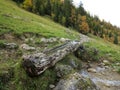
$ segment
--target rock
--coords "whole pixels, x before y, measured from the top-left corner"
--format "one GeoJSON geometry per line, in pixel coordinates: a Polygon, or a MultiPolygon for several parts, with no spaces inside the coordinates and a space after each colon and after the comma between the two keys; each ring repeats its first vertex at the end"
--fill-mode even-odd
{"type": "Polygon", "coordinates": [[[45,42],[46,44],[46,39],[45,38],[41,38],[41,42],[45,42]]]}
{"type": "Polygon", "coordinates": [[[87,70],[88,68],[92,68],[93,67],[92,63],[91,65],[89,61],[86,65],[87,70]]]}
{"type": "Polygon", "coordinates": [[[92,68],[88,68],[88,72],[91,72],[96,73],[97,72],[96,69],[92,68]]]}
{"type": "Polygon", "coordinates": [[[119,67],[120,63],[116,63],[117,67],[118,65],[119,67]]]}
{"type": "Polygon", "coordinates": [[[51,42],[56,42],[58,40],[55,38],[52,38],[48,39],[48,42],[53,43],[51,42]]]}
{"type": "Polygon", "coordinates": [[[54,87],[55,89],[55,85],[51,84],[50,83],[49,88],[53,89],[54,87]]]}
{"type": "Polygon", "coordinates": [[[111,85],[107,83],[105,83],[105,86],[109,88],[110,88],[111,85]]]}
{"type": "Polygon", "coordinates": [[[109,66],[105,66],[105,69],[110,69],[110,67],[109,66]]]}
{"type": "Polygon", "coordinates": [[[101,72],[102,75],[105,75],[105,72],[101,72]]]}
{"type": "Polygon", "coordinates": [[[102,68],[104,65],[105,67],[105,63],[101,63],[102,68]]]}
{"type": "Polygon", "coordinates": [[[88,78],[83,77],[83,76],[76,72],[76,73],[71,74],[67,77],[63,79],[60,80],[57,85],[53,90],[99,90],[95,84],[88,78]]]}
{"type": "Polygon", "coordinates": [[[41,38],[41,42],[46,43],[50,43],[58,41],[57,40],[57,38],[51,38],[47,39],[45,38],[41,38]]]}
{"type": "Polygon", "coordinates": [[[32,51],[36,50],[35,49],[35,47],[32,47],[26,44],[23,44],[19,47],[25,50],[32,51]]]}
{"type": "Polygon", "coordinates": [[[25,39],[25,41],[26,43],[31,42],[35,41],[34,40],[33,38],[29,38],[25,39]]]}
{"type": "Polygon", "coordinates": [[[65,65],[57,64],[55,68],[55,69],[57,73],[58,78],[59,77],[62,77],[69,74],[73,71],[73,68],[71,66],[67,65],[65,65]]]}
{"type": "Polygon", "coordinates": [[[15,43],[5,43],[5,47],[9,49],[17,49],[18,47],[19,46],[15,43]]]}
{"type": "Polygon", "coordinates": [[[103,60],[103,62],[105,65],[109,65],[111,63],[107,60],[103,60]]]}
{"type": "Polygon", "coordinates": [[[64,38],[60,38],[60,40],[58,41],[62,42],[66,42],[70,41],[70,39],[64,38]]]}

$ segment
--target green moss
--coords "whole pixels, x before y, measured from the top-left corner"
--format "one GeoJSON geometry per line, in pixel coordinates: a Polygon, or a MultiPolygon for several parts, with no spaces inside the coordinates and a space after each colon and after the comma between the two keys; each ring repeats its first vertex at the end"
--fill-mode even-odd
{"type": "Polygon", "coordinates": [[[2,48],[2,49],[6,47],[5,42],[7,41],[1,40],[0,41],[0,48],[2,48]]]}

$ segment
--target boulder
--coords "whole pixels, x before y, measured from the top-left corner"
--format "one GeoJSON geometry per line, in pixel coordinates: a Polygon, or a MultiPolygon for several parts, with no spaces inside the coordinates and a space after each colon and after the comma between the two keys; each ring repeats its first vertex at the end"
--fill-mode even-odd
{"type": "Polygon", "coordinates": [[[20,47],[25,50],[32,51],[36,50],[35,49],[35,47],[32,47],[26,44],[22,44],[20,47]]]}
{"type": "Polygon", "coordinates": [[[64,38],[60,38],[60,40],[58,41],[62,42],[66,42],[70,41],[70,39],[64,38]]]}
{"type": "Polygon", "coordinates": [[[60,80],[57,85],[53,90],[99,90],[99,88],[88,78],[83,77],[83,76],[76,72],[77,73],[74,73],[65,78],[60,80]]]}
{"type": "Polygon", "coordinates": [[[42,42],[46,43],[46,41],[47,43],[46,38],[41,38],[41,42],[42,42]]]}
{"type": "Polygon", "coordinates": [[[11,49],[17,49],[18,47],[19,46],[15,43],[4,43],[6,48],[11,49]]]}
{"type": "Polygon", "coordinates": [[[50,90],[51,89],[55,88],[55,85],[51,84],[49,86],[50,90]]]}

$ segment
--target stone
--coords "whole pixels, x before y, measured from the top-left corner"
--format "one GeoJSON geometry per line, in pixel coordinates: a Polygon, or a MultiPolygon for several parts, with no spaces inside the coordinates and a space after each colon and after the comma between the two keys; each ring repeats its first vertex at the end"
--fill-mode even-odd
{"type": "Polygon", "coordinates": [[[19,46],[15,43],[4,43],[6,48],[11,49],[17,49],[18,47],[19,46]]]}
{"type": "Polygon", "coordinates": [[[66,42],[70,41],[70,39],[64,38],[60,38],[60,40],[58,41],[62,42],[66,42]]]}
{"type": "Polygon", "coordinates": [[[55,85],[51,84],[50,83],[49,88],[53,89],[54,87],[55,89],[55,85]]]}
{"type": "Polygon", "coordinates": [[[97,72],[96,69],[92,68],[88,68],[88,72],[91,72],[96,73],[97,72]]]}
{"type": "Polygon", "coordinates": [[[107,83],[105,83],[105,86],[109,88],[111,87],[111,85],[107,83]]]}
{"type": "Polygon", "coordinates": [[[51,38],[47,39],[45,38],[41,38],[41,42],[46,43],[50,43],[58,41],[57,40],[57,38],[51,38]]]}
{"type": "Polygon", "coordinates": [[[109,66],[105,66],[105,69],[110,69],[110,67],[109,66]]]}
{"type": "Polygon", "coordinates": [[[56,42],[58,40],[55,38],[50,38],[49,37],[48,42],[53,43],[51,42],[56,42]]]}
{"type": "Polygon", "coordinates": [[[116,63],[117,67],[118,65],[119,67],[120,63],[116,63]]]}
{"type": "Polygon", "coordinates": [[[27,43],[30,42],[34,42],[34,39],[32,38],[29,38],[25,39],[26,44],[27,43]]]}
{"type": "Polygon", "coordinates": [[[101,63],[102,68],[104,65],[105,67],[105,63],[101,63]]]}
{"type": "Polygon", "coordinates": [[[105,65],[109,65],[111,63],[107,60],[103,60],[103,62],[105,65]]]}
{"type": "Polygon", "coordinates": [[[45,42],[46,44],[46,41],[47,43],[46,38],[41,38],[41,42],[45,42]]]}
{"type": "Polygon", "coordinates": [[[25,50],[32,51],[36,50],[35,47],[32,47],[26,44],[23,44],[19,47],[25,50]]]}
{"type": "Polygon", "coordinates": [[[74,73],[69,75],[69,76],[62,79],[61,79],[53,90],[99,90],[99,88],[92,82],[93,81],[88,78],[84,77],[80,74],[76,72],[74,73]]]}

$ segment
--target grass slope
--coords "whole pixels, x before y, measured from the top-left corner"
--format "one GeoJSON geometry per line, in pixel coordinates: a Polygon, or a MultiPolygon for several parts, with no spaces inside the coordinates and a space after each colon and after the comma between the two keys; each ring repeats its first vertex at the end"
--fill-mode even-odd
{"type": "Polygon", "coordinates": [[[87,46],[87,47],[91,47],[96,48],[99,52],[99,57],[103,57],[101,58],[106,59],[110,61],[112,63],[110,65],[116,70],[114,71],[118,71],[120,74],[120,46],[113,44],[107,41],[95,36],[91,35],[88,35],[93,39],[89,42],[83,44],[87,46]]]}
{"type": "Polygon", "coordinates": [[[58,24],[47,18],[44,18],[40,16],[33,14],[22,9],[18,7],[15,3],[10,0],[0,0],[0,34],[2,33],[11,32],[20,33],[29,32],[38,33],[43,36],[50,37],[63,37],[68,38],[75,39],[78,34],[72,30],[70,35],[68,32],[65,31],[68,29],[58,24]]]}

